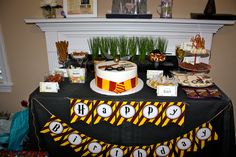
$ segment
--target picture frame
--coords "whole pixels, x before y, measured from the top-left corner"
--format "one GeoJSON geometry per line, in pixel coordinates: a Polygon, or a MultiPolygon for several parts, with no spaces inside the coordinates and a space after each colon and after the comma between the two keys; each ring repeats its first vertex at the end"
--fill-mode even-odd
{"type": "Polygon", "coordinates": [[[97,0],[63,0],[63,8],[66,18],[87,17],[97,17],[97,0]]]}

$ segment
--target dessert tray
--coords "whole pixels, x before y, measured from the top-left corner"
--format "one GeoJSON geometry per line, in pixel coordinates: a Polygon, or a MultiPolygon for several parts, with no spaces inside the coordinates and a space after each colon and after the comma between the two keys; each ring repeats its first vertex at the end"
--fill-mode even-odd
{"type": "Polygon", "coordinates": [[[194,53],[190,51],[185,51],[185,57],[189,57],[193,56],[197,55],[195,56],[206,57],[210,56],[210,50],[206,50],[206,53],[194,53]]]}
{"type": "Polygon", "coordinates": [[[112,96],[121,96],[133,94],[140,91],[143,87],[144,85],[143,81],[139,78],[138,79],[138,85],[134,88],[132,89],[118,94],[114,92],[103,90],[97,87],[95,83],[95,79],[93,79],[90,83],[90,88],[94,91],[100,94],[112,96]]]}
{"type": "Polygon", "coordinates": [[[163,84],[159,82],[156,80],[154,80],[150,79],[146,81],[147,86],[151,87],[149,88],[157,89],[157,86],[175,86],[175,84],[173,83],[169,83],[163,84]]]}
{"type": "Polygon", "coordinates": [[[211,67],[209,64],[201,63],[194,64],[194,65],[189,63],[183,62],[182,61],[179,65],[180,68],[190,71],[195,72],[209,72],[211,67]]]}
{"type": "Polygon", "coordinates": [[[178,73],[174,74],[174,76],[178,81],[179,84],[183,86],[192,87],[208,87],[214,85],[214,84],[211,77],[207,74],[204,73],[194,74],[195,75],[187,73],[185,74],[176,74],[178,73]]]}

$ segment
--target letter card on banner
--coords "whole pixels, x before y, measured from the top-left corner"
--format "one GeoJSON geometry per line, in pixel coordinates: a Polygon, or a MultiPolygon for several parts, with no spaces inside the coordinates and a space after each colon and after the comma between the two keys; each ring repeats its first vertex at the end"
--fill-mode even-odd
{"type": "Polygon", "coordinates": [[[117,102],[116,108],[119,110],[116,115],[116,120],[114,124],[115,125],[119,126],[120,125],[124,122],[130,122],[134,124],[137,124],[138,120],[138,116],[139,114],[137,112],[139,108],[139,103],[134,101],[126,102],[128,101],[124,101],[122,102],[117,102]]]}
{"type": "Polygon", "coordinates": [[[186,104],[182,102],[163,102],[162,104],[163,108],[162,111],[163,109],[162,117],[161,126],[165,126],[169,124],[170,123],[175,123],[180,126],[182,126],[184,124],[185,114],[186,104]]]}
{"type": "Polygon", "coordinates": [[[160,124],[162,116],[162,104],[159,102],[140,102],[140,107],[138,112],[139,114],[139,120],[137,124],[139,126],[144,125],[146,123],[152,123],[157,126],[160,124]]]}
{"type": "Polygon", "coordinates": [[[48,133],[53,137],[54,141],[59,141],[64,136],[67,131],[69,127],[66,123],[63,122],[58,118],[56,116],[52,115],[48,122],[47,122],[41,130],[40,133],[48,133]]]}
{"type": "Polygon", "coordinates": [[[69,128],[62,140],[60,146],[68,146],[68,145],[76,152],[77,152],[81,151],[84,147],[85,142],[90,138],[88,137],[84,134],[83,134],[78,131],[73,129],[74,128],[69,127],[69,128]]]}
{"type": "Polygon", "coordinates": [[[76,122],[80,120],[86,122],[84,123],[91,124],[92,122],[93,106],[93,102],[89,100],[74,99],[70,99],[70,106],[71,104],[70,113],[71,123],[72,123],[76,122]]]}
{"type": "Polygon", "coordinates": [[[116,111],[115,113],[116,106],[116,102],[110,101],[106,101],[94,100],[94,104],[93,106],[94,110],[93,114],[94,112],[93,118],[94,116],[93,120],[93,124],[96,124],[100,122],[101,121],[106,121],[110,123],[110,124],[114,124],[116,117],[116,111]]]}

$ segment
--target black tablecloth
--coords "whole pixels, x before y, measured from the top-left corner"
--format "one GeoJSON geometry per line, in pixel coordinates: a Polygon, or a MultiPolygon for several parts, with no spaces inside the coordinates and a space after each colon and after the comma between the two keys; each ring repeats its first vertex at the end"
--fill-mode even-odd
{"type": "Polygon", "coordinates": [[[94,78],[92,74],[87,74],[86,84],[73,84],[68,81],[65,81],[60,84],[60,89],[59,93],[40,93],[38,88],[31,94],[29,99],[30,103],[30,135],[31,147],[36,150],[41,149],[45,149],[53,156],[72,156],[76,156],[76,154],[71,148],[61,147],[50,138],[44,134],[40,134],[39,131],[50,118],[49,112],[58,117],[75,129],[89,136],[108,143],[122,145],[149,145],[170,140],[186,133],[204,123],[210,120],[213,127],[219,136],[219,140],[207,143],[204,149],[198,151],[193,153],[187,153],[188,156],[212,156],[213,153],[219,156],[229,156],[229,153],[233,151],[233,147],[235,142],[233,110],[233,106],[229,98],[222,91],[222,98],[219,99],[215,98],[200,99],[194,100],[187,97],[181,87],[178,88],[178,97],[157,97],[155,90],[149,87],[145,83],[146,81],[145,74],[139,74],[139,77],[144,81],[144,86],[142,90],[134,94],[123,96],[110,96],[102,95],[93,91],[90,87],[90,81],[94,78]],[[181,101],[188,104],[186,109],[184,126],[179,126],[175,124],[170,124],[164,127],[156,126],[152,124],[146,124],[142,126],[137,126],[127,122],[124,123],[120,126],[114,126],[106,122],[102,122],[95,125],[88,125],[83,122],[77,122],[70,125],[70,105],[69,98],[74,98],[92,100],[132,101],[137,101],[168,102],[172,101],[176,102],[181,101]]]}

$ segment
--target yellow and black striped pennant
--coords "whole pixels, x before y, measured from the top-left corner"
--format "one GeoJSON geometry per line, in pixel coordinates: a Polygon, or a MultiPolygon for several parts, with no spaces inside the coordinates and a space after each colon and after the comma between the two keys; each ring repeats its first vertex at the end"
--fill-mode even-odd
{"type": "Polygon", "coordinates": [[[93,102],[89,100],[74,99],[70,99],[70,104],[71,106],[70,111],[70,115],[71,121],[69,122],[73,123],[76,122],[80,120],[86,122],[84,123],[91,124],[92,122],[92,116],[93,110],[92,112],[93,106],[93,102]]]}
{"type": "Polygon", "coordinates": [[[182,102],[163,102],[162,105],[163,105],[162,108],[163,113],[162,114],[162,118],[161,125],[162,127],[168,125],[170,123],[175,123],[180,126],[182,126],[184,123],[185,118],[185,114],[186,104],[182,102]]]}
{"type": "Polygon", "coordinates": [[[53,137],[54,141],[58,141],[62,139],[62,138],[66,133],[69,127],[66,123],[62,122],[61,119],[57,118],[56,116],[52,115],[48,122],[47,122],[41,130],[40,133],[48,133],[53,137]]]}
{"type": "Polygon", "coordinates": [[[193,130],[195,131],[193,131],[195,135],[195,140],[201,150],[202,149],[205,147],[207,141],[216,140],[218,140],[218,134],[216,133],[214,129],[210,123],[211,122],[206,122],[208,123],[205,123],[198,127],[193,130]]]}
{"type": "Polygon", "coordinates": [[[65,136],[64,135],[63,139],[61,143],[61,146],[68,146],[68,145],[72,148],[73,148],[75,152],[78,152],[82,150],[83,146],[83,144],[87,141],[88,137],[84,134],[83,134],[76,130],[70,127],[67,132],[65,136]]]}
{"type": "Polygon", "coordinates": [[[149,146],[131,146],[129,147],[130,157],[147,157],[151,156],[150,152],[151,154],[151,147],[149,146]]]}
{"type": "Polygon", "coordinates": [[[93,117],[93,123],[96,124],[100,122],[101,121],[106,121],[110,123],[110,124],[114,124],[116,117],[115,108],[116,110],[116,102],[112,101],[106,101],[94,100],[94,104],[93,106],[94,110],[93,115],[94,119],[93,117]]]}
{"type": "Polygon", "coordinates": [[[116,145],[110,144],[111,145],[107,145],[106,152],[106,157],[110,156],[113,157],[118,157],[127,156],[129,152],[129,147],[120,145],[116,145]]]}
{"type": "Polygon", "coordinates": [[[152,157],[175,157],[173,145],[173,140],[169,140],[171,141],[168,141],[160,143],[155,144],[150,146],[151,148],[151,153],[150,153],[152,157]]]}
{"type": "Polygon", "coordinates": [[[139,117],[137,125],[140,126],[145,124],[146,123],[152,123],[157,126],[160,124],[162,116],[162,104],[159,102],[140,102],[138,113],[139,113],[139,117]]]}
{"type": "Polygon", "coordinates": [[[99,157],[103,157],[104,154],[106,154],[107,147],[110,145],[105,143],[105,142],[94,139],[90,138],[92,139],[87,140],[86,143],[86,144],[83,151],[82,156],[88,156],[99,157]]]}
{"type": "Polygon", "coordinates": [[[124,122],[130,122],[134,124],[137,124],[138,122],[138,117],[139,119],[138,115],[139,115],[137,112],[139,108],[139,103],[134,101],[125,101],[121,102],[117,102],[116,108],[115,113],[116,111],[116,119],[114,125],[118,126],[122,124],[124,122]]]}
{"type": "Polygon", "coordinates": [[[173,144],[175,145],[175,151],[178,155],[179,157],[183,157],[186,152],[196,152],[198,149],[198,147],[195,141],[195,140],[192,135],[191,131],[187,133],[181,136],[180,136],[173,140],[173,144]]]}

